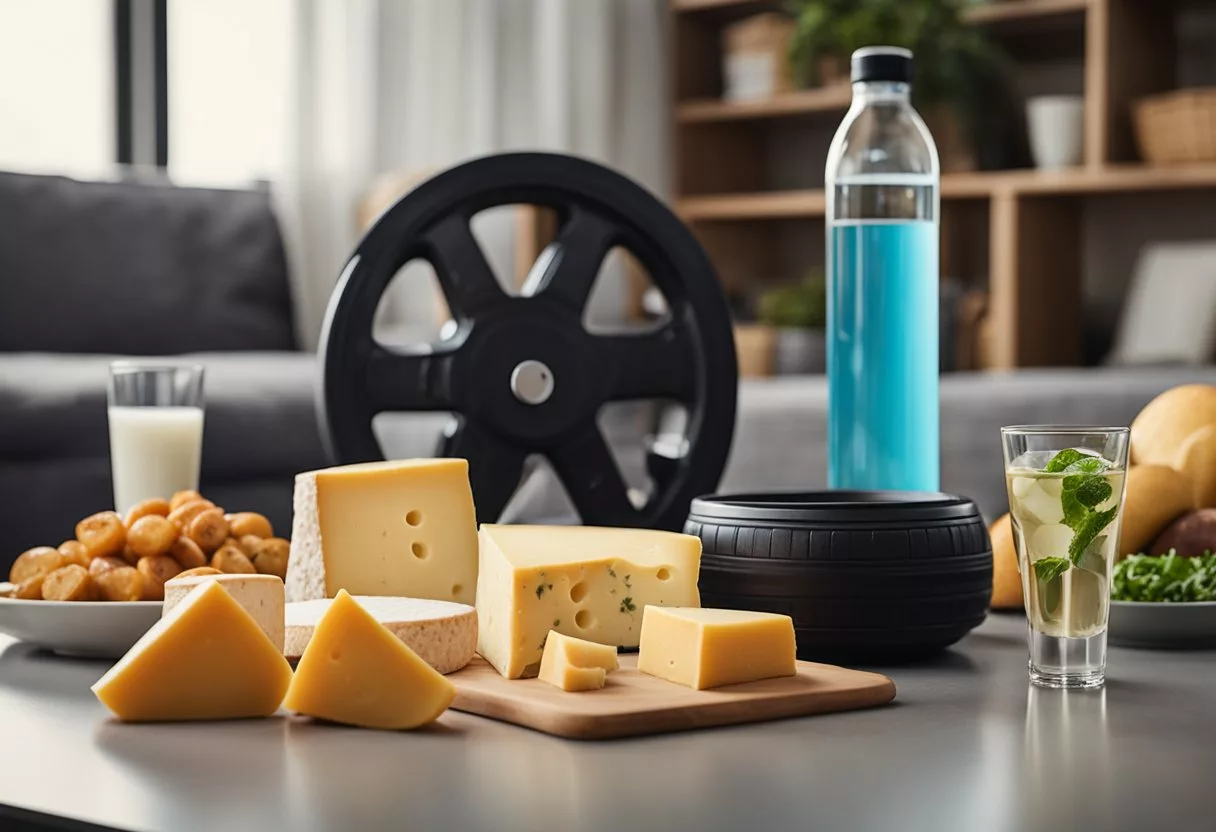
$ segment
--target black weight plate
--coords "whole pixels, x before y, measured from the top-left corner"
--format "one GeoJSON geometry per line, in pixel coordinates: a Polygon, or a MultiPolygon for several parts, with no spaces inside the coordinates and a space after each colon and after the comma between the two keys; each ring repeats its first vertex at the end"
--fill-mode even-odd
{"type": "Polygon", "coordinates": [[[651,194],[626,177],[588,161],[554,154],[521,153],[484,157],[453,168],[420,185],[387,211],[366,235],[345,268],[328,307],[320,345],[322,374],[320,414],[332,456],[340,463],[380,459],[383,454],[371,427],[377,412],[430,410],[458,412],[459,421],[445,438],[439,455],[467,458],[479,521],[495,521],[519,483],[528,454],[546,454],[585,524],[681,529],[692,497],[715,489],[727,458],[735,419],[737,371],[728,307],[709,260],[687,229],[651,194]],[[635,508],[595,417],[606,402],[636,399],[676,400],[687,409],[687,452],[658,466],[664,473],[644,507],[635,508]],[[416,257],[431,262],[457,325],[450,339],[404,351],[390,351],[372,339],[372,321],[380,298],[400,267],[416,257]],[[559,223],[556,240],[537,262],[521,297],[504,294],[468,228],[472,216],[485,209],[508,204],[532,204],[555,208],[559,223]],[[667,301],[671,319],[642,333],[592,334],[582,325],[583,309],[603,259],[613,247],[625,248],[641,263],[667,301]],[[512,378],[524,361],[542,362],[553,388],[541,401],[525,401],[512,378]]]}

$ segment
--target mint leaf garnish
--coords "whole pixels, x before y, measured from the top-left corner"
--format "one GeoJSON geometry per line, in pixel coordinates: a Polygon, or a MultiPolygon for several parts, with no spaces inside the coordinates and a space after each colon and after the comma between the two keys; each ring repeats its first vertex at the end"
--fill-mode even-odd
{"type": "Polygon", "coordinates": [[[1101,531],[1114,520],[1118,507],[1113,507],[1104,511],[1098,512],[1090,512],[1076,529],[1069,547],[1069,557],[1074,563],[1078,562],[1089,546],[1101,531]]]}
{"type": "Polygon", "coordinates": [[[1065,473],[1073,473],[1096,474],[1103,473],[1109,467],[1107,462],[1103,458],[1086,455],[1081,459],[1069,464],[1064,470],[1065,473]]]}
{"type": "MultiPolygon", "coordinates": [[[[1076,484],[1075,491],[1076,500],[1087,508],[1092,509],[1109,499],[1112,494],[1112,487],[1105,479],[1095,476],[1076,477],[1081,481],[1076,484]]],[[[1074,477],[1066,477],[1065,482],[1072,479],[1074,477]]]]}
{"type": "Polygon", "coordinates": [[[1047,473],[1058,473],[1062,472],[1072,464],[1086,458],[1086,455],[1075,449],[1069,448],[1056,453],[1049,461],[1043,470],[1047,473]]]}
{"type": "Polygon", "coordinates": [[[1045,473],[1065,473],[1061,486],[1061,508],[1064,515],[1064,523],[1075,532],[1069,547],[1070,561],[1077,564],[1098,535],[1115,517],[1117,507],[1099,512],[1094,510],[1113,495],[1113,487],[1102,475],[1109,467],[1109,463],[1103,458],[1069,448],[1056,453],[1043,469],[1045,473]]]}
{"type": "Polygon", "coordinates": [[[1040,581],[1045,583],[1050,581],[1067,571],[1070,567],[1070,563],[1067,559],[1055,557],[1047,557],[1038,560],[1033,563],[1036,578],[1040,581]]]}

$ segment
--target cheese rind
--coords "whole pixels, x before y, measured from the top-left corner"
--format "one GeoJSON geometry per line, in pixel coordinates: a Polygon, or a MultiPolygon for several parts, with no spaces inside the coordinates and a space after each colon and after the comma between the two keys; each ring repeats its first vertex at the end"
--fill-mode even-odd
{"type": "Polygon", "coordinates": [[[506,678],[518,678],[538,670],[547,633],[551,631],[612,646],[636,647],[640,636],[642,612],[646,605],[697,606],[701,543],[698,537],[653,530],[558,526],[506,526],[483,523],[479,537],[480,555],[476,605],[479,619],[478,652],[506,678]]]}
{"type": "Polygon", "coordinates": [[[337,596],[324,614],[300,660],[283,704],[288,709],[305,715],[354,726],[395,730],[414,728],[433,721],[450,705],[455,696],[455,687],[383,626],[343,590],[337,596]]]}
{"type": "Polygon", "coordinates": [[[282,654],[284,646],[285,595],[283,581],[274,575],[222,574],[223,575],[193,576],[171,579],[165,583],[165,596],[161,616],[167,615],[198,586],[208,581],[216,581],[249,613],[282,654]]]}
{"type": "Polygon", "coordinates": [[[549,631],[540,664],[539,679],[567,691],[585,691],[604,687],[607,673],[619,669],[619,663],[616,648],[564,635],[555,631],[549,631]]]}
{"type": "MultiPolygon", "coordinates": [[[[477,640],[477,618],[475,609],[468,605],[424,599],[366,596],[353,596],[356,602],[391,633],[409,647],[422,659],[442,675],[464,668],[474,656],[477,640]]],[[[333,603],[330,598],[288,604],[286,610],[285,655],[292,659],[301,657],[321,619],[333,603]]]]}
{"type": "Polygon", "coordinates": [[[647,607],[644,613],[637,669],[645,673],[696,689],[710,688],[796,674],[796,643],[792,619],[787,615],[722,609],[672,608],[647,607]]]}
{"type": "Polygon", "coordinates": [[[279,708],[293,676],[289,664],[251,615],[216,580],[201,583],[148,631],[92,688],[99,700],[123,721],[176,721],[229,719],[270,716],[279,708]]]}
{"type": "Polygon", "coordinates": [[[348,465],[299,474],[295,483],[293,528],[286,586],[288,602],[334,597],[339,589],[346,589],[350,594],[426,598],[473,604],[477,574],[476,521],[466,459],[418,459],[348,465]]]}

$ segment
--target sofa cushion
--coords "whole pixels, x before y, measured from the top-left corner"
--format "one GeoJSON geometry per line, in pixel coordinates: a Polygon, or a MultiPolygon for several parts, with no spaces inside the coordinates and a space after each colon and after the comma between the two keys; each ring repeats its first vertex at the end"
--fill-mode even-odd
{"type": "MultiPolygon", "coordinates": [[[[1216,384],[1216,367],[1199,367],[1082,370],[1074,369],[1030,370],[1013,373],[962,373],[943,376],[941,383],[941,489],[973,498],[989,521],[1007,510],[999,428],[1015,424],[1129,425],[1142,407],[1160,392],[1177,385],[1195,382],[1216,384]]],[[[739,408],[732,454],[720,488],[725,492],[777,488],[819,489],[826,487],[826,436],[827,384],[822,376],[743,380],[740,387],[739,408]]]]}
{"type": "Polygon", "coordinates": [[[288,350],[296,348],[283,244],[268,192],[179,188],[165,184],[77,181],[63,177],[0,173],[0,352],[35,351],[147,355],[219,350],[288,350]]]}

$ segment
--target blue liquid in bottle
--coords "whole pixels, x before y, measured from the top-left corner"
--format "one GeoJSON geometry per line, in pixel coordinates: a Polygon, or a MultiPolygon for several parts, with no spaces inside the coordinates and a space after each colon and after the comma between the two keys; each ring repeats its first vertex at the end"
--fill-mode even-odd
{"type": "Polygon", "coordinates": [[[828,479],[830,488],[937,491],[940,479],[938,380],[938,161],[930,136],[909,102],[910,52],[881,47],[854,53],[854,104],[832,143],[826,175],[829,199],[827,224],[828,280],[828,378],[829,382],[828,479]]]}

